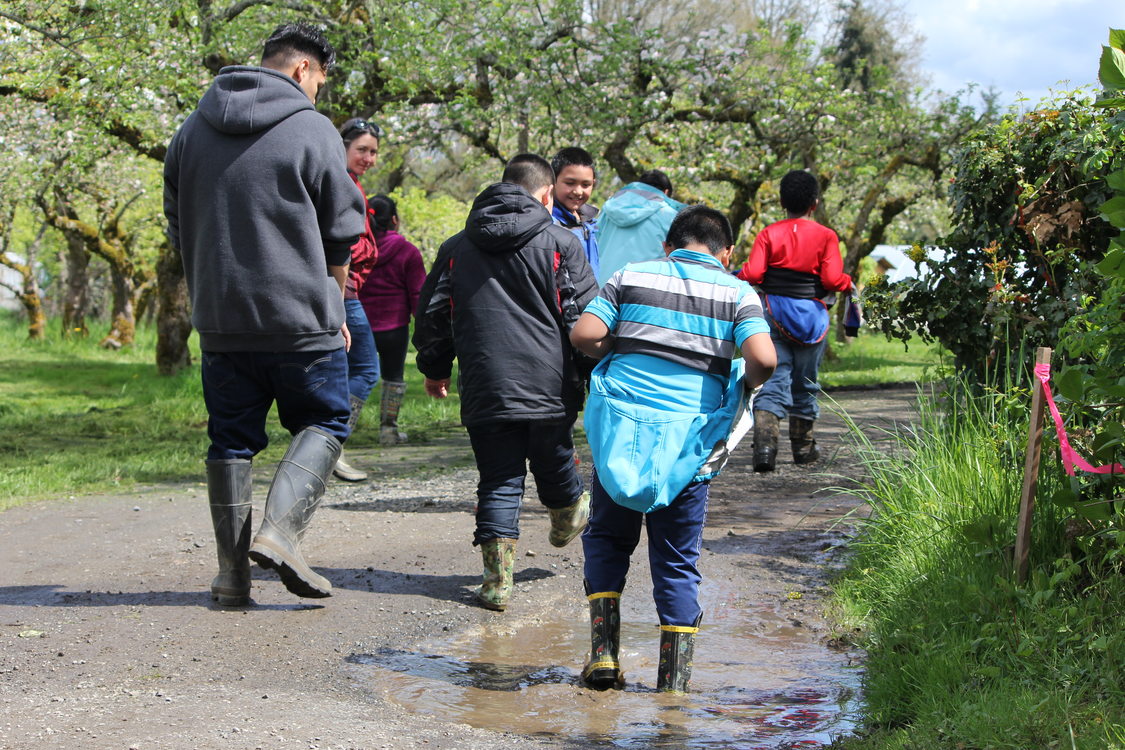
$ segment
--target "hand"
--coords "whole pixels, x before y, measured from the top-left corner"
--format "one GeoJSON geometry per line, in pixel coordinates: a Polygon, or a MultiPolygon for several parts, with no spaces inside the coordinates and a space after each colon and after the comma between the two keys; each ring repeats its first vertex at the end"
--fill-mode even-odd
{"type": "Polygon", "coordinates": [[[448,391],[451,381],[449,378],[437,380],[426,378],[424,380],[424,387],[427,394],[434,398],[442,399],[448,397],[448,391]]]}
{"type": "Polygon", "coordinates": [[[345,322],[341,329],[341,332],[344,338],[345,344],[345,352],[350,351],[352,340],[352,338],[349,330],[345,322]]]}

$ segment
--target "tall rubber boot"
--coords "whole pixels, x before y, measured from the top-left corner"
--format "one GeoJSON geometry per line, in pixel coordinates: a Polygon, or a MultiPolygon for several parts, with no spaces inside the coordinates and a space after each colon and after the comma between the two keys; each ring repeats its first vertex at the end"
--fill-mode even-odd
{"type": "MultiPolygon", "coordinates": [[[[334,476],[344,481],[354,482],[366,480],[368,477],[367,473],[351,465],[345,458],[342,449],[333,471],[334,476]]],[[[366,401],[350,394],[350,413],[348,423],[349,435],[353,432],[358,422],[360,414],[366,401]]]]}
{"type": "Polygon", "coordinates": [[[267,497],[263,522],[249,550],[249,557],[265,569],[276,569],[286,589],[299,597],[322,598],[331,595],[331,582],[311,570],[301,554],[300,544],[325,491],[327,479],[339,456],[341,445],[334,437],[310,427],[296,434],[278,466],[267,497]]]}
{"type": "Polygon", "coordinates": [[[582,672],[582,680],[596,689],[607,689],[621,684],[624,680],[619,661],[620,639],[620,592],[599,592],[588,594],[591,634],[591,651],[582,672]]]}
{"type": "Polygon", "coordinates": [[[789,433],[794,463],[800,465],[809,464],[817,461],[820,455],[813,434],[815,421],[799,417],[791,416],[789,420],[789,433]]]}
{"type": "Polygon", "coordinates": [[[694,627],[660,625],[660,642],[657,690],[667,692],[687,692],[692,670],[695,636],[698,632],[699,617],[694,627]]]}
{"type": "Polygon", "coordinates": [[[251,575],[248,551],[250,544],[252,508],[251,461],[243,459],[207,460],[206,471],[209,502],[216,543],[219,571],[211,583],[212,600],[223,606],[242,606],[250,604],[251,575]]]}
{"type": "Polygon", "coordinates": [[[407,442],[407,434],[399,430],[398,423],[398,418],[407,387],[405,382],[384,381],[382,386],[380,442],[384,445],[391,445],[407,442]]]}
{"type": "Polygon", "coordinates": [[[558,548],[564,547],[586,528],[589,517],[591,497],[588,492],[583,492],[573,505],[559,509],[549,508],[551,527],[548,540],[551,545],[558,548]]]}
{"type": "Polygon", "coordinates": [[[774,470],[780,435],[779,418],[771,412],[762,410],[753,411],[754,421],[753,456],[753,467],[755,472],[768,472],[774,470]]]}
{"type": "Polygon", "coordinates": [[[475,594],[480,603],[486,608],[497,611],[505,611],[513,586],[514,553],[517,540],[509,538],[496,538],[480,543],[483,565],[483,578],[482,585],[476,589],[475,594]]]}

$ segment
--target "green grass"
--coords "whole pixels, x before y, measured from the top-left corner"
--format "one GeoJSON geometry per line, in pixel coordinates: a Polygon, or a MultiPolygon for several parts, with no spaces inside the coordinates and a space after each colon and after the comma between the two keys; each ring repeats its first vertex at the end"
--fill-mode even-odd
{"type": "Polygon", "coordinates": [[[917,339],[906,344],[898,340],[890,341],[882,333],[861,331],[860,335],[845,345],[833,341],[820,369],[820,382],[823,387],[866,386],[889,383],[922,383],[940,379],[946,372],[940,345],[935,342],[925,343],[917,339]]]}
{"type": "Polygon", "coordinates": [[[847,571],[835,584],[837,617],[846,632],[856,632],[867,653],[865,734],[839,744],[849,750],[957,748],[1125,748],[1125,581],[1120,566],[1106,563],[1112,550],[1089,540],[1079,549],[1068,532],[1065,509],[1049,499],[1061,483],[1059,469],[1047,450],[1035,517],[1031,580],[1017,587],[1011,576],[1011,553],[1021,487],[1027,406],[1026,388],[974,397],[953,387],[954,402],[925,399],[918,427],[898,435],[902,450],[888,455],[854,431],[871,478],[858,490],[874,511],[870,519],[861,523],[847,571]]]}
{"type": "MultiPolygon", "coordinates": [[[[24,323],[12,314],[0,314],[0,457],[0,509],[30,499],[73,496],[104,491],[126,491],[140,484],[200,480],[207,444],[207,416],[201,393],[198,344],[192,334],[193,367],[172,377],[159,376],[154,365],[155,331],[140,326],[136,345],[117,352],[99,349],[95,337],[76,341],[61,341],[55,320],[45,341],[27,341],[24,323]]],[[[459,403],[456,394],[441,402],[425,397],[421,376],[413,366],[407,368],[408,391],[399,422],[414,440],[427,440],[457,428],[459,403]]],[[[378,443],[378,388],[350,443],[361,448],[378,443]]],[[[289,438],[272,413],[266,424],[271,446],[261,455],[264,460],[280,459],[289,438]]]]}

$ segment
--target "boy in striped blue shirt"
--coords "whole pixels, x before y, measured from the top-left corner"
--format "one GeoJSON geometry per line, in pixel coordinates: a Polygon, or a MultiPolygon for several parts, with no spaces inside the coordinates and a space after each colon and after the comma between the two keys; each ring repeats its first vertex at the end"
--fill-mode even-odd
{"type": "Polygon", "coordinates": [[[619,659],[619,600],[642,524],[647,527],[653,591],[661,628],[658,690],[686,691],[700,618],[698,562],[710,480],[699,474],[714,445],[726,437],[733,414],[731,398],[744,384],[732,381],[732,361],[740,350],[745,364],[745,387],[754,388],[766,381],[776,365],[776,355],[758,297],[749,285],[726,272],[734,244],[730,224],[722,213],[700,205],[683,208],[671,225],[665,245],[666,258],[631,264],[614,274],[584,312],[571,332],[571,342],[584,353],[602,360],[593,374],[585,421],[595,465],[590,522],[583,536],[586,590],[590,602],[592,650],[582,678],[593,687],[610,687],[622,681],[619,659]]]}

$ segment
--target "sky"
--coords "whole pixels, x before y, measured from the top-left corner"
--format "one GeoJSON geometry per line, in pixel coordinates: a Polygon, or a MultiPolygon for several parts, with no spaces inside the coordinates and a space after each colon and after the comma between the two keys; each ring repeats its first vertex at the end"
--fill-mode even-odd
{"type": "Polygon", "coordinates": [[[905,0],[902,4],[918,32],[925,37],[919,61],[922,72],[930,77],[931,86],[951,93],[963,88],[968,81],[999,90],[1001,108],[1014,104],[1021,96],[1030,99],[1018,107],[1027,110],[1053,90],[1065,91],[1084,84],[1096,84],[1099,58],[1110,28],[1125,29],[1125,0],[905,0]]]}

